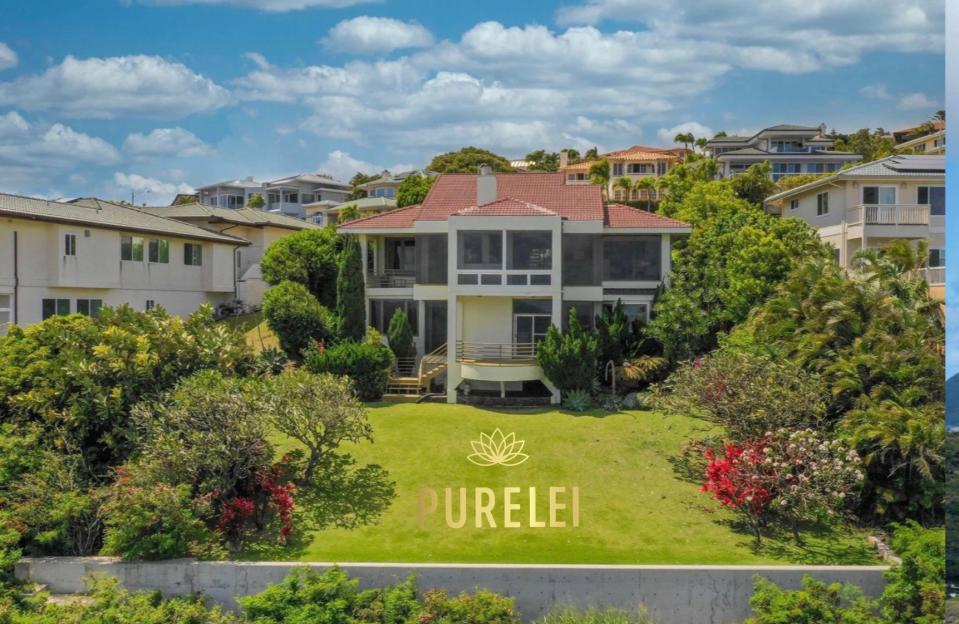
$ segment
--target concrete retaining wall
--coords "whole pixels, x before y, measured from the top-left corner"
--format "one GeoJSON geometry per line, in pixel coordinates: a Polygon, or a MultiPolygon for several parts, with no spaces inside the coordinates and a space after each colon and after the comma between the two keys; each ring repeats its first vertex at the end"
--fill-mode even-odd
{"type": "MultiPolygon", "coordinates": [[[[453,594],[483,588],[514,597],[524,619],[532,619],[555,607],[561,605],[615,607],[632,610],[642,603],[657,624],[721,624],[739,622],[751,614],[748,601],[753,592],[753,575],[762,575],[787,588],[797,588],[806,573],[827,582],[848,582],[861,587],[869,596],[876,597],[882,592],[885,567],[861,566],[614,566],[406,564],[351,563],[339,564],[366,587],[386,586],[414,573],[420,590],[442,588],[453,594]]],[[[189,559],[159,562],[125,563],[112,558],[96,557],[83,558],[55,557],[23,559],[15,569],[19,578],[45,584],[51,593],[73,593],[85,590],[84,577],[95,573],[113,575],[130,590],[157,589],[169,596],[203,592],[212,602],[234,609],[236,597],[259,592],[269,584],[281,581],[293,566],[306,565],[320,570],[332,565],[325,563],[302,564],[279,562],[202,562],[189,559]]]]}

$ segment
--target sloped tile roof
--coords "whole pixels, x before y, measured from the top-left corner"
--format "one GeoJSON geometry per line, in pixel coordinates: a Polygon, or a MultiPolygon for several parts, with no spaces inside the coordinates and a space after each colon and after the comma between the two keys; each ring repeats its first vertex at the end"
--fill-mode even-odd
{"type": "Polygon", "coordinates": [[[679,158],[674,148],[663,148],[635,145],[624,150],[615,151],[602,155],[607,160],[625,161],[630,160],[678,160],[679,158]]]}
{"type": "Polygon", "coordinates": [[[611,228],[665,228],[690,229],[690,225],[681,221],[621,204],[611,204],[606,207],[605,212],[604,224],[611,228]]]}
{"type": "Polygon", "coordinates": [[[170,206],[145,207],[141,210],[162,217],[180,220],[201,220],[213,222],[224,222],[257,227],[272,226],[297,230],[314,228],[318,226],[289,216],[247,208],[237,209],[230,209],[198,203],[170,206]]]}
{"type": "Polygon", "coordinates": [[[559,216],[555,212],[534,204],[508,197],[478,206],[473,206],[457,211],[454,215],[465,216],[559,216]]]}
{"type": "Polygon", "coordinates": [[[154,215],[142,209],[127,205],[94,198],[82,198],[66,203],[0,193],[0,215],[43,221],[66,223],[89,227],[168,235],[191,239],[200,239],[239,245],[250,244],[245,239],[215,232],[187,223],[154,215]]]}
{"type": "Polygon", "coordinates": [[[339,229],[391,228],[412,228],[416,220],[421,209],[421,204],[415,204],[413,205],[388,211],[354,220],[340,226],[339,229]]]}

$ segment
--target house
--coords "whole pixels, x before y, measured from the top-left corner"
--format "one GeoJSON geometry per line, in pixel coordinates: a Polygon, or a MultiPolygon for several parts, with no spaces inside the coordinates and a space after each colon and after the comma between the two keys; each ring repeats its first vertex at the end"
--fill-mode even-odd
{"type": "Polygon", "coordinates": [[[412,170],[393,174],[388,171],[383,171],[379,177],[357,186],[357,188],[366,192],[368,198],[373,198],[380,197],[395,200],[397,195],[399,186],[411,175],[418,175],[422,177],[435,177],[437,174],[431,171],[421,169],[419,170],[412,170]]]}
{"type": "Polygon", "coordinates": [[[350,185],[323,174],[300,174],[263,183],[263,191],[266,202],[265,210],[295,217],[301,219],[305,218],[304,206],[318,202],[330,202],[330,206],[344,202],[351,189],[350,185]]]}
{"type": "Polygon", "coordinates": [[[0,193],[0,333],[7,322],[28,326],[52,315],[73,313],[94,314],[103,305],[115,306],[125,303],[144,311],[160,305],[173,314],[186,317],[204,303],[215,305],[233,300],[237,295],[238,274],[234,258],[235,252],[250,245],[247,240],[152,214],[132,206],[94,199],[82,199],[64,203],[0,193]]]}
{"type": "Polygon", "coordinates": [[[495,174],[485,165],[479,174],[441,174],[422,203],[343,224],[337,231],[358,236],[363,252],[368,324],[385,332],[396,309],[408,313],[416,337],[417,361],[404,381],[416,392],[445,375],[446,399],[451,402],[486,394],[498,396],[539,395],[557,403],[559,397],[536,362],[536,348],[551,325],[562,326],[572,308],[589,327],[602,308],[622,300],[631,319],[646,322],[654,295],[670,271],[670,250],[674,238],[691,232],[687,224],[620,204],[605,205],[599,186],[567,184],[565,173],[495,174]]]}
{"type": "Polygon", "coordinates": [[[942,155],[946,154],[946,133],[945,120],[937,118],[923,125],[898,131],[893,133],[897,151],[909,151],[915,154],[942,155]]]}
{"type": "Polygon", "coordinates": [[[317,225],[324,226],[330,224],[337,224],[342,210],[350,206],[355,206],[361,216],[369,216],[391,210],[396,209],[396,200],[391,198],[380,196],[376,197],[367,197],[331,205],[324,203],[315,203],[304,206],[307,221],[317,225]]]}
{"type": "Polygon", "coordinates": [[[820,237],[835,249],[836,260],[845,268],[853,268],[856,253],[865,248],[881,248],[894,240],[927,241],[930,247],[927,278],[934,296],[942,296],[945,272],[945,160],[944,156],[895,155],[876,161],[859,165],[769,197],[765,203],[767,211],[787,217],[801,218],[819,231],[820,237]]]}
{"type": "Polygon", "coordinates": [[[564,151],[560,152],[560,162],[559,171],[564,174],[567,184],[592,184],[589,172],[590,168],[599,161],[606,160],[610,166],[610,175],[606,191],[609,198],[618,201],[647,201],[654,202],[659,199],[658,192],[653,188],[643,188],[635,183],[642,179],[656,179],[683,160],[684,152],[674,149],[641,146],[636,145],[629,148],[600,155],[597,160],[583,161],[571,165],[568,161],[568,153],[564,151]],[[634,184],[628,191],[617,184],[617,180],[625,177],[634,184]]]}
{"type": "Polygon", "coordinates": [[[825,124],[818,126],[807,126],[783,124],[764,129],[751,136],[727,136],[714,138],[705,144],[705,154],[716,158],[719,164],[719,174],[723,177],[733,176],[744,171],[754,164],[761,162],[770,162],[772,166],[772,180],[778,180],[785,176],[831,173],[840,170],[843,165],[861,160],[862,155],[845,152],[833,150],[833,140],[825,136],[825,124]]]}
{"type": "Polygon", "coordinates": [[[193,200],[206,205],[232,209],[238,209],[247,207],[249,199],[252,195],[257,194],[263,195],[263,185],[250,177],[241,179],[224,181],[198,188],[193,200]]]}
{"type": "Polygon", "coordinates": [[[237,286],[236,299],[247,305],[259,306],[268,285],[262,279],[260,271],[260,261],[265,250],[275,241],[296,231],[317,227],[311,223],[283,215],[248,208],[228,209],[196,203],[173,206],[164,206],[144,208],[145,212],[229,235],[247,241],[250,245],[236,249],[235,264],[237,275],[237,286]]]}

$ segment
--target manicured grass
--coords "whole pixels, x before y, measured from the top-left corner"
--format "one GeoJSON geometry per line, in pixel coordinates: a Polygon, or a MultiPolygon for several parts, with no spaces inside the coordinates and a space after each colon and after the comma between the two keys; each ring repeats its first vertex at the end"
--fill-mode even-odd
{"type": "MultiPolygon", "coordinates": [[[[685,564],[745,564],[754,563],[877,564],[863,532],[847,529],[834,532],[805,532],[805,546],[798,546],[786,535],[769,538],[757,549],[750,534],[738,528],[733,514],[699,491],[698,483],[682,479],[669,459],[677,455],[686,439],[706,436],[712,427],[699,419],[642,411],[577,415],[555,410],[505,412],[461,406],[404,403],[372,406],[369,414],[375,430],[375,443],[358,445],[350,449],[360,461],[382,464],[396,482],[397,495],[378,525],[351,530],[326,530],[304,536],[285,547],[266,544],[254,545],[244,554],[248,558],[351,562],[368,561],[423,562],[685,564]],[[441,509],[427,518],[425,530],[418,526],[417,499],[420,488],[436,488],[442,501],[444,487],[468,487],[472,507],[472,487],[493,487],[498,496],[497,528],[474,528],[472,513],[464,529],[447,528],[441,509]],[[535,485],[544,504],[549,486],[580,487],[581,525],[577,528],[527,528],[527,488],[535,485]],[[470,442],[498,428],[525,441],[526,463],[511,467],[480,467],[469,462],[470,442]],[[502,528],[502,489],[505,485],[525,488],[519,499],[524,528],[502,528]]],[[[280,441],[288,449],[290,441],[280,441]]]]}

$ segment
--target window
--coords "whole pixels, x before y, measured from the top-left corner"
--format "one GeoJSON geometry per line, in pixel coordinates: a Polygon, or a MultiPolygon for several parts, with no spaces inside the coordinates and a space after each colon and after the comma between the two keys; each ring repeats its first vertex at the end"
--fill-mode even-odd
{"type": "Polygon", "coordinates": [[[283,203],[299,203],[299,196],[298,192],[294,191],[284,191],[282,195],[283,195],[283,203]]]}
{"type": "Polygon", "coordinates": [[[798,175],[801,171],[801,163],[774,163],[772,172],[773,180],[778,180],[782,177],[792,175],[798,175]]]}
{"type": "Polygon", "coordinates": [[[12,314],[11,305],[12,296],[8,294],[0,294],[0,334],[4,333],[6,325],[10,323],[12,314]]]}
{"type": "Polygon", "coordinates": [[[370,325],[385,335],[386,334],[394,313],[398,310],[402,310],[407,314],[411,331],[416,336],[418,332],[418,302],[413,300],[387,299],[372,299],[370,302],[370,325]]]}
{"type": "Polygon", "coordinates": [[[82,314],[93,317],[97,316],[102,306],[102,299],[76,299],[76,312],[82,314]]]}
{"type": "Polygon", "coordinates": [[[639,174],[654,173],[655,169],[655,165],[650,163],[631,163],[627,165],[627,173],[634,174],[639,174]]]}
{"type": "Polygon", "coordinates": [[[612,163],[612,171],[611,176],[619,176],[623,175],[623,163],[612,163]]]}
{"type": "Polygon", "coordinates": [[[841,264],[841,252],[840,248],[833,248],[833,257],[834,261],[838,264],[841,264]]]}
{"type": "Polygon", "coordinates": [[[448,248],[448,238],[446,234],[428,234],[424,235],[417,235],[415,239],[416,275],[416,284],[447,284],[447,278],[448,266],[447,262],[448,248]]]}
{"type": "Polygon", "coordinates": [[[582,326],[588,330],[592,330],[594,326],[593,302],[583,301],[564,301],[562,305],[562,328],[564,332],[568,330],[570,310],[575,309],[577,318],[582,326]]]}
{"type": "Polygon", "coordinates": [[[416,260],[415,251],[415,239],[397,238],[387,238],[385,241],[385,269],[395,271],[414,271],[416,260]]]}
{"type": "Polygon", "coordinates": [[[896,204],[896,187],[891,187],[863,186],[862,203],[866,205],[891,205],[896,204]]]}
{"type": "Polygon", "coordinates": [[[395,188],[391,187],[380,187],[373,190],[372,195],[373,197],[388,198],[395,198],[395,188]]]}
{"type": "Polygon", "coordinates": [[[145,301],[145,311],[149,311],[155,308],[156,306],[155,300],[149,299],[145,301]]]}
{"type": "Polygon", "coordinates": [[[563,234],[563,264],[562,275],[563,285],[572,286],[597,286],[601,284],[601,275],[599,270],[602,265],[600,255],[602,239],[598,235],[588,234],[563,234]]]}
{"type": "Polygon", "coordinates": [[[507,231],[507,269],[518,270],[548,270],[552,268],[552,233],[548,231],[507,231]]]}
{"type": "Polygon", "coordinates": [[[945,215],[945,188],[941,186],[920,186],[918,189],[918,204],[926,205],[930,205],[930,214],[935,215],[945,215]]]}
{"type": "Polygon", "coordinates": [[[828,214],[829,210],[829,197],[828,192],[824,192],[817,194],[817,216],[822,216],[828,214]]]}
{"type": "Polygon", "coordinates": [[[165,264],[169,262],[169,241],[164,239],[153,239],[149,241],[148,250],[148,260],[152,263],[163,263],[165,264]]]}
{"type": "Polygon", "coordinates": [[[277,192],[267,192],[267,200],[268,204],[275,204],[280,202],[280,194],[277,192]]]}
{"type": "Polygon", "coordinates": [[[603,279],[607,281],[658,281],[661,277],[661,236],[608,236],[603,238],[603,248],[604,266],[603,279]]]}
{"type": "Polygon", "coordinates": [[[76,234],[64,234],[64,256],[76,256],[76,234]]]}
{"type": "Polygon", "coordinates": [[[793,199],[791,200],[790,201],[790,210],[794,211],[798,209],[799,207],[799,203],[800,203],[798,199],[793,199]]]}
{"type": "Polygon", "coordinates": [[[458,268],[467,270],[502,269],[502,231],[458,231],[458,268]]]}
{"type": "Polygon", "coordinates": [[[121,236],[121,260],[136,261],[143,261],[144,241],[143,237],[121,236]]]}
{"type": "Polygon", "coordinates": [[[942,248],[929,248],[928,267],[944,267],[946,264],[946,249],[942,248]]]}
{"type": "Polygon", "coordinates": [[[193,243],[184,243],[184,264],[188,266],[202,266],[202,245],[193,243]]]}
{"type": "Polygon", "coordinates": [[[70,299],[46,299],[42,299],[42,318],[45,319],[55,315],[66,315],[70,314],[70,299]]]}
{"type": "Polygon", "coordinates": [[[814,174],[828,173],[837,171],[837,163],[811,163],[807,165],[807,172],[814,174]]]}
{"type": "Polygon", "coordinates": [[[802,142],[797,140],[772,140],[770,143],[770,151],[775,152],[802,152],[807,151],[802,142]]]}
{"type": "Polygon", "coordinates": [[[300,198],[303,204],[313,203],[315,200],[315,195],[312,193],[303,193],[300,198]]]}
{"type": "MultiPolygon", "coordinates": [[[[645,303],[623,303],[623,311],[631,326],[644,325],[648,320],[648,305],[645,303]]],[[[603,306],[604,311],[611,311],[615,303],[613,302],[605,302],[603,306]]]]}

